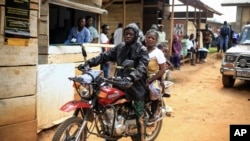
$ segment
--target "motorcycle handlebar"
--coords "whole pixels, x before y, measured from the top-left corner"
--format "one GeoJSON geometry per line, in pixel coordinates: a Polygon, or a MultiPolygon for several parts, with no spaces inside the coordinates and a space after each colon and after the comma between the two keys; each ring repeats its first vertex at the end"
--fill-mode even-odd
{"type": "Polygon", "coordinates": [[[103,78],[104,82],[106,82],[113,85],[125,88],[127,88],[131,87],[133,83],[131,82],[126,82],[121,79],[122,78],[113,78],[109,79],[103,78]]]}
{"type": "Polygon", "coordinates": [[[82,82],[83,81],[82,78],[78,77],[68,77],[69,80],[77,82],[82,82]]]}
{"type": "Polygon", "coordinates": [[[75,79],[75,77],[68,77],[69,80],[74,81],[75,79]]]}

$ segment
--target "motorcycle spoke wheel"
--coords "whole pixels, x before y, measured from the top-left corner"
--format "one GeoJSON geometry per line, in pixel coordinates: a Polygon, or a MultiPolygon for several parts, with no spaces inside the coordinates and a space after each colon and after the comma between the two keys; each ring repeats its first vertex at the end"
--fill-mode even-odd
{"type": "Polygon", "coordinates": [[[154,123],[155,124],[147,125],[146,130],[146,141],[154,141],[157,137],[160,132],[162,125],[162,120],[160,120],[154,123]]]}
{"type": "MultiPolygon", "coordinates": [[[[63,122],[58,128],[53,137],[52,141],[75,141],[76,136],[78,133],[81,127],[83,120],[81,118],[77,117],[72,117],[68,119],[63,122]]],[[[79,141],[84,141],[84,135],[86,134],[82,133],[79,139],[79,141]]]]}

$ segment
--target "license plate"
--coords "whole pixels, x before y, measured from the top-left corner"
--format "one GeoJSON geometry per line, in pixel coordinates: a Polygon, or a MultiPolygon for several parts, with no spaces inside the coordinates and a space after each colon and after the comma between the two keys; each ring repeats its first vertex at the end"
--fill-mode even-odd
{"type": "Polygon", "coordinates": [[[248,71],[237,71],[236,75],[239,77],[250,77],[250,72],[248,71]]]}

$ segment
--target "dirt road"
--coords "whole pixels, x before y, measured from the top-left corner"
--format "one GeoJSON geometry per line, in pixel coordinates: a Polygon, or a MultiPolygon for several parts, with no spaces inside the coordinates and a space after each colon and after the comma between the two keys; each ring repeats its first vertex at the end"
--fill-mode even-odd
{"type": "MultiPolygon", "coordinates": [[[[169,89],[171,92],[171,97],[165,100],[168,105],[172,107],[174,111],[171,117],[164,118],[163,127],[156,141],[229,141],[229,124],[250,124],[249,118],[250,116],[250,101],[247,100],[250,98],[250,84],[243,81],[236,81],[234,88],[224,89],[221,82],[221,75],[219,71],[221,60],[216,59],[215,55],[210,55],[207,62],[203,64],[197,64],[195,67],[188,64],[183,65],[180,70],[171,71],[171,79],[175,84],[169,89]]],[[[38,134],[38,141],[51,141],[52,136],[55,128],[53,129],[42,132],[38,134]]],[[[101,140],[94,137],[90,140],[101,140]]],[[[121,139],[121,141],[127,141],[130,139],[121,139]]]]}

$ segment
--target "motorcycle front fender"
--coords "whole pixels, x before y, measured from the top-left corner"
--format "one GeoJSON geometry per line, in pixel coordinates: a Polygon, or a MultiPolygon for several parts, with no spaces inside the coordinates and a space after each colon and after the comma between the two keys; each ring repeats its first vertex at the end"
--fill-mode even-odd
{"type": "Polygon", "coordinates": [[[70,101],[63,105],[60,109],[62,111],[66,112],[70,112],[79,108],[85,108],[89,109],[91,105],[89,103],[82,101],[76,101],[72,100],[74,101],[70,101]]]}

